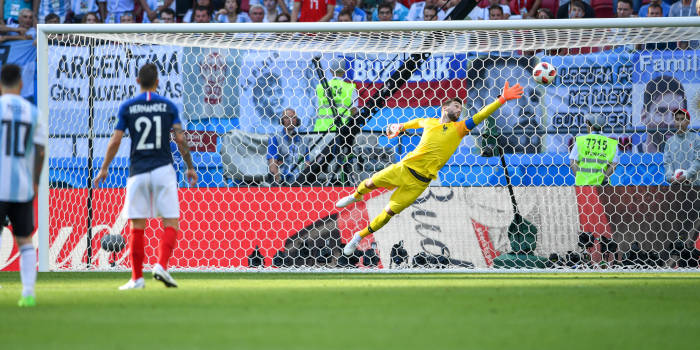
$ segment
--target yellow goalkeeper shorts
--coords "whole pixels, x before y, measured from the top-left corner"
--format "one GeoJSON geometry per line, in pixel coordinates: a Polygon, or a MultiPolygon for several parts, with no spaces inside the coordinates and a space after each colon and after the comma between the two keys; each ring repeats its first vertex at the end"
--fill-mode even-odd
{"type": "Polygon", "coordinates": [[[395,192],[391,195],[390,201],[387,207],[394,213],[397,214],[413,203],[429,185],[430,180],[416,173],[404,165],[402,162],[393,164],[378,172],[371,177],[373,183],[378,187],[392,189],[396,188],[395,192]]]}

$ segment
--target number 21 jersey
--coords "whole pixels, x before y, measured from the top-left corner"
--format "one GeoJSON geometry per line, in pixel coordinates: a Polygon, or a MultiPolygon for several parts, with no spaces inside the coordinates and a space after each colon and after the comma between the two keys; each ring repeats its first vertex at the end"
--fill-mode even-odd
{"type": "Polygon", "coordinates": [[[176,106],[169,100],[152,92],[145,92],[123,103],[119,110],[117,124],[114,129],[124,131],[128,128],[131,139],[130,166],[130,176],[141,174],[162,166],[173,163],[170,145],[170,132],[174,124],[180,124],[179,112],[176,106]]]}

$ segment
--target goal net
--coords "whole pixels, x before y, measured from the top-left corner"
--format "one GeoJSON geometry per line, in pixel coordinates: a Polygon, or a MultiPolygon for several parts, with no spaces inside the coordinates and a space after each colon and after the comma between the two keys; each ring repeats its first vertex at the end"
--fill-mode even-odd
{"type": "MultiPolygon", "coordinates": [[[[197,270],[280,269],[349,269],[376,271],[443,269],[572,269],[697,267],[699,227],[698,132],[700,125],[700,22],[697,18],[636,20],[478,21],[395,23],[144,26],[40,26],[48,41],[48,50],[39,50],[39,106],[48,111],[50,137],[48,148],[48,204],[39,210],[49,218],[42,237],[46,270],[129,269],[128,246],[100,244],[130,239],[124,205],[131,139],[125,137],[104,185],[92,186],[114,127],[119,103],[139,93],[135,75],[142,64],[153,61],[160,71],[158,93],[178,104],[199,180],[196,186],[187,186],[182,158],[172,146],[180,188],[180,237],[171,262],[172,268],[197,270]],[[410,130],[391,140],[382,134],[387,125],[417,118],[439,118],[443,99],[454,97],[464,100],[463,121],[497,98],[505,82],[524,86],[524,98],[507,103],[465,137],[455,153],[416,202],[362,242],[354,256],[344,257],[342,246],[386,207],[392,190],[376,189],[361,202],[339,210],[334,204],[362,181],[416,149],[423,130],[410,130]],[[570,156],[577,137],[588,134],[585,120],[595,120],[606,136],[616,140],[614,172],[599,185],[577,186],[570,156]],[[532,79],[532,68],[543,61],[557,69],[555,82],[543,86],[532,79]],[[676,130],[673,110],[685,108],[691,116],[685,133],[676,130]],[[677,169],[685,169],[686,180],[676,178],[677,169]]],[[[146,268],[155,263],[157,242],[162,230],[159,220],[149,220],[146,232],[146,268]]]]}

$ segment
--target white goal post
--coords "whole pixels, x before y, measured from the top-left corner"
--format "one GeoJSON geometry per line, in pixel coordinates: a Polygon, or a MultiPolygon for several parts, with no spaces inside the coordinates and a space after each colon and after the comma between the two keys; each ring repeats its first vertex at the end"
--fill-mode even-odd
{"type": "Polygon", "coordinates": [[[682,255],[698,237],[697,183],[671,184],[665,174],[663,145],[675,131],[672,120],[653,124],[652,110],[666,90],[680,84],[683,101],[678,103],[692,114],[689,133],[698,135],[700,108],[700,17],[672,18],[405,22],[220,24],[38,24],[37,103],[51,130],[38,197],[39,271],[129,268],[127,249],[112,253],[100,249],[100,236],[126,233],[121,207],[128,166],[124,142],[108,185],[93,189],[90,183],[101,159],[118,103],[135,93],[135,67],[155,58],[162,69],[161,87],[177,97],[191,140],[202,182],[193,189],[181,182],[182,234],[172,267],[185,270],[245,270],[260,262],[264,268],[286,268],[387,270],[398,265],[417,271],[440,268],[494,271],[498,268],[595,269],[603,267],[663,269],[689,266],[682,255]],[[350,193],[358,181],[402,157],[416,146],[420,134],[410,133],[390,142],[379,133],[386,124],[437,115],[441,99],[456,96],[465,100],[465,115],[472,115],[497,95],[493,93],[508,80],[526,85],[526,98],[516,107],[505,107],[471,133],[421,198],[361,246],[355,261],[342,260],[338,249],[386,205],[391,193],[379,192],[360,205],[344,210],[333,209],[334,200],[350,193]],[[594,114],[607,118],[602,131],[619,140],[619,167],[604,186],[575,186],[568,159],[574,136],[585,133],[585,119],[594,114]],[[330,147],[339,133],[315,131],[323,80],[332,78],[333,62],[341,62],[344,80],[354,83],[362,122],[349,138],[348,151],[330,147]],[[285,171],[314,175],[312,180],[279,181],[268,166],[270,139],[280,131],[280,113],[290,106],[296,110],[307,153],[285,171]],[[550,62],[560,74],[552,85],[537,85],[529,75],[536,62],[550,62]],[[513,204],[535,231],[508,232],[513,213],[507,187],[513,182],[513,204]],[[499,166],[498,149],[505,149],[506,172],[499,166]],[[410,62],[406,79],[391,80],[410,62]],[[408,256],[402,261],[396,254],[400,240],[408,256]],[[631,205],[642,197],[653,209],[631,205]],[[324,150],[339,157],[323,164],[324,150]],[[660,211],[676,211],[669,220],[660,211]]]}

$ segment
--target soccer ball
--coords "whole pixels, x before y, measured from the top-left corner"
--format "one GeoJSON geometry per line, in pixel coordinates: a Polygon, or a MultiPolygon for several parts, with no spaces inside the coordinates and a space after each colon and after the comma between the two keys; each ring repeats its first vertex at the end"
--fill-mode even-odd
{"type": "Polygon", "coordinates": [[[535,67],[532,72],[533,78],[537,83],[542,84],[549,84],[553,82],[556,76],[556,69],[550,63],[544,62],[539,62],[535,67]]]}

